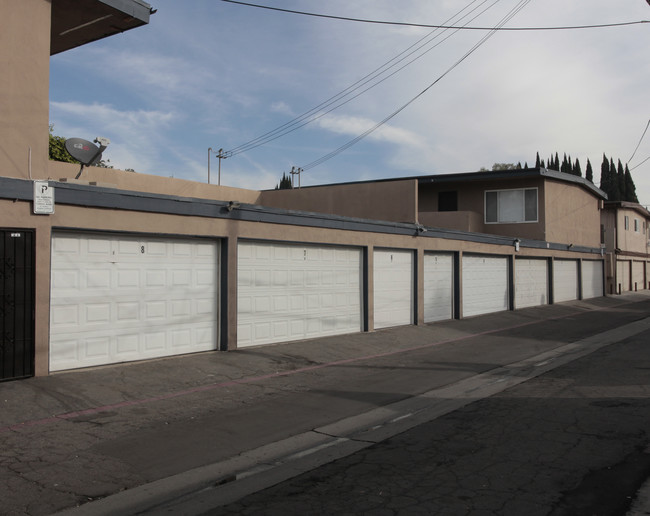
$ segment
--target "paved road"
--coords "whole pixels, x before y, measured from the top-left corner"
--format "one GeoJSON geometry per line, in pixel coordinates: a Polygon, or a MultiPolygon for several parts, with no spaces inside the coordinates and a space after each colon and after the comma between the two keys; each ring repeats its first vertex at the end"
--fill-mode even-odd
{"type": "Polygon", "coordinates": [[[567,516],[624,515],[639,487],[650,475],[650,331],[646,331],[488,398],[478,401],[363,450],[229,505],[204,511],[209,515],[285,514],[458,515],[567,516]]]}
{"type": "MultiPolygon", "coordinates": [[[[349,496],[375,503],[376,515],[398,503],[405,515],[416,508],[408,493],[384,503],[392,485],[465,501],[466,506],[491,511],[497,497],[487,493],[508,493],[512,504],[539,499],[539,487],[559,510],[563,494],[586,484],[588,471],[643,462],[647,445],[648,351],[643,345],[647,339],[650,293],[643,293],[502,313],[469,319],[225,353],[211,353],[88,370],[0,384],[0,513],[15,515],[49,514],[82,504],[70,514],[201,513],[213,506],[226,513],[251,511],[306,512],[281,504],[307,496],[317,512],[321,492],[325,498],[349,496]],[[600,369],[593,364],[593,377],[553,376],[602,356],[600,369]],[[276,498],[270,490],[260,494],[271,498],[261,502],[245,495],[274,484],[295,494],[276,498]],[[568,483],[549,474],[561,470],[557,456],[587,461],[582,467],[566,465],[568,483]],[[435,461],[415,462],[427,450],[439,453],[435,461]],[[399,480],[379,480],[384,470],[397,471],[399,480]],[[406,480],[410,472],[425,471],[427,480],[406,480]],[[527,478],[524,462],[540,473],[535,479],[527,478]],[[296,476],[297,489],[281,482],[296,476]],[[547,455],[539,449],[551,437],[547,455]],[[509,483],[521,478],[517,493],[509,483]],[[197,503],[196,491],[208,496],[197,503]],[[312,478],[298,475],[313,470],[312,478]],[[475,474],[464,474],[474,464],[475,474]],[[369,484],[353,480],[364,476],[369,484]],[[205,489],[221,482],[220,489],[205,489]]],[[[630,497],[631,484],[618,490],[630,497]]]]}

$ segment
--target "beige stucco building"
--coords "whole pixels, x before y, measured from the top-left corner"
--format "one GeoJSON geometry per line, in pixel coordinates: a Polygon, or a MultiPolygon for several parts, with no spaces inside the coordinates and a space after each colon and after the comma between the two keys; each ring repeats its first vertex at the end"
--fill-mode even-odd
{"type": "Polygon", "coordinates": [[[1,312],[0,381],[56,371],[185,353],[224,350],[455,318],[604,295],[604,271],[600,237],[601,191],[582,179],[542,169],[503,173],[431,176],[275,191],[254,191],[92,167],[75,180],[79,166],[48,161],[48,91],[50,55],[149,22],[149,6],[139,0],[93,0],[81,14],[75,2],[60,0],[1,0],[0,60],[6,73],[0,77],[0,240],[1,312]]]}
{"type": "Polygon", "coordinates": [[[636,203],[626,202],[606,202],[601,214],[602,224],[602,238],[606,251],[606,285],[607,293],[611,294],[629,291],[636,291],[650,288],[650,236],[647,231],[650,223],[650,213],[647,209],[636,203]]]}

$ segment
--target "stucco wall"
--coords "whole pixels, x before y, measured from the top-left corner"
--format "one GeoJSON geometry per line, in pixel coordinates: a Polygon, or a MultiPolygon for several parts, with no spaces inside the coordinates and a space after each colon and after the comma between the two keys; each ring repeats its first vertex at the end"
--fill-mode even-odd
{"type": "Polygon", "coordinates": [[[647,227],[643,228],[645,219],[636,210],[621,208],[616,211],[617,223],[617,236],[616,247],[624,252],[639,253],[646,254],[649,250],[647,243],[649,239],[647,227]],[[635,231],[634,224],[634,219],[638,220],[639,226],[638,232],[635,231]],[[625,218],[627,215],[629,222],[629,226],[627,230],[625,228],[625,218]]]}
{"type": "Polygon", "coordinates": [[[419,222],[428,227],[434,227],[473,232],[484,232],[484,217],[479,213],[471,211],[439,212],[426,212],[420,211],[419,216],[419,222]]]}
{"type": "MultiPolygon", "coordinates": [[[[373,281],[372,252],[375,247],[411,249],[417,253],[418,275],[418,308],[416,316],[418,323],[423,322],[423,308],[422,265],[424,251],[447,251],[514,255],[514,246],[427,237],[428,233],[408,235],[390,234],[272,223],[237,220],[237,209],[225,218],[189,216],[57,204],[54,215],[33,215],[31,202],[0,199],[0,218],[3,228],[34,229],[36,237],[36,292],[35,305],[36,375],[48,374],[49,367],[49,327],[50,251],[52,228],[91,231],[103,231],[217,238],[227,240],[227,262],[221,265],[227,272],[227,306],[225,314],[229,349],[235,349],[237,340],[237,239],[249,239],[359,246],[366,248],[369,262],[368,276],[369,292],[367,303],[370,329],[374,328],[372,287],[373,281]]],[[[559,257],[581,258],[585,255],[566,251],[522,248],[516,256],[559,257]]]]}
{"type": "MultiPolygon", "coordinates": [[[[257,204],[261,193],[255,190],[249,190],[225,186],[210,185],[194,181],[124,171],[97,167],[85,167],[78,181],[86,183],[95,182],[106,186],[120,189],[169,195],[229,201],[235,201],[252,204],[257,204]]],[[[47,177],[54,180],[67,179],[72,181],[78,173],[81,166],[55,161],[48,161],[48,167],[49,173],[47,177]]]]}
{"type": "Polygon", "coordinates": [[[49,109],[50,7],[49,0],[0,0],[0,15],[2,19],[0,33],[0,174],[7,177],[30,178],[30,157],[32,178],[47,178],[49,109]]]}
{"type": "Polygon", "coordinates": [[[426,221],[434,222],[436,226],[447,227],[442,225],[449,222],[454,224],[454,229],[506,236],[542,240],[546,240],[544,224],[544,181],[540,178],[522,178],[515,181],[511,179],[495,181],[485,181],[449,182],[437,184],[422,184],[419,188],[419,215],[422,223],[426,221]],[[484,205],[485,192],[489,190],[507,190],[521,188],[538,188],[539,223],[500,224],[485,224],[484,205]],[[438,192],[456,191],[458,195],[458,212],[438,212],[438,192]],[[472,212],[475,216],[466,216],[462,212],[472,212]],[[463,222],[469,223],[468,227],[461,227],[463,222]],[[454,214],[459,214],[459,218],[454,218],[454,214]]]}
{"type": "Polygon", "coordinates": [[[545,187],[546,193],[544,202],[546,218],[546,241],[558,242],[591,247],[600,247],[600,200],[593,194],[580,187],[567,183],[552,180],[548,180],[545,187]]]}
{"type": "Polygon", "coordinates": [[[345,216],[397,222],[417,222],[417,180],[409,180],[312,187],[289,190],[262,191],[259,204],[272,207],[330,214],[336,214],[345,216]]]}

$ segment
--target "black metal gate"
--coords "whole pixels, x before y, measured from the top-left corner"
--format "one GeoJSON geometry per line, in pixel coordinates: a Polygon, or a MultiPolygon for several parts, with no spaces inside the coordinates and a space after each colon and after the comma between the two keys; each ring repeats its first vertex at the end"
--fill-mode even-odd
{"type": "Polygon", "coordinates": [[[34,372],[34,282],[35,278],[34,259],[34,235],[32,231],[0,229],[0,381],[9,380],[33,376],[34,372]]]}

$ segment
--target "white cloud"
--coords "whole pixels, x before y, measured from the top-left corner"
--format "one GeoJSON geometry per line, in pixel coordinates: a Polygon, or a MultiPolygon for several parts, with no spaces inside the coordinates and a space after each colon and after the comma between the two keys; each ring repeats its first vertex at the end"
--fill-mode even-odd
{"type": "Polygon", "coordinates": [[[277,113],[293,117],[294,113],[288,104],[282,101],[276,101],[271,104],[270,108],[271,112],[277,113]]]}
{"type": "MultiPolygon", "coordinates": [[[[205,180],[207,147],[229,149],[270,131],[335,95],[429,33],[428,29],[382,26],[287,15],[206,0],[180,3],[172,0],[156,0],[158,11],[148,26],[53,57],[52,120],[58,129],[84,129],[68,136],[98,135],[107,128],[113,131],[110,159],[139,170],[130,160],[136,160],[146,172],[205,180]],[[71,98],[80,104],[76,113],[71,98]]],[[[533,161],[538,150],[544,160],[550,152],[569,153],[584,165],[590,157],[597,176],[603,151],[616,159],[628,159],[648,119],[646,86],[650,80],[650,64],[646,56],[650,40],[647,25],[608,29],[548,32],[501,32],[396,117],[346,152],[304,175],[306,181],[339,181],[418,174],[470,171],[499,162],[533,161]]],[[[367,130],[428,86],[485,34],[463,30],[393,77],[322,119],[271,143],[222,162],[225,184],[273,187],[291,166],[314,161],[367,130]]],[[[532,1],[509,26],[559,26],[647,19],[649,9],[644,1],[590,0],[588,6],[563,0],[532,1]]],[[[332,0],[314,10],[298,0],[291,7],[353,17],[440,24],[469,2],[416,0],[407,3],[384,0],[332,0]]],[[[650,184],[643,179],[650,170],[650,161],[632,172],[641,198],[650,203],[650,184]]],[[[474,21],[471,25],[488,25],[516,3],[512,0],[497,3],[493,12],[474,21]]],[[[638,162],[650,154],[650,135],[638,152],[638,162]]]]}
{"type": "Polygon", "coordinates": [[[108,159],[115,168],[131,168],[141,172],[155,173],[161,150],[165,145],[167,139],[165,132],[174,120],[174,115],[167,112],[138,110],[134,111],[121,111],[104,104],[85,104],[77,102],[50,102],[51,120],[55,125],[55,133],[67,137],[83,137],[91,140],[98,136],[109,137],[111,144],[104,153],[104,159],[108,159]],[[60,125],[58,120],[65,120],[60,125]]]}
{"type": "MultiPolygon", "coordinates": [[[[343,115],[334,115],[330,114],[318,120],[318,126],[329,131],[336,133],[355,137],[375,127],[377,123],[367,118],[343,115]]],[[[421,147],[424,143],[421,137],[417,134],[411,131],[394,126],[386,123],[369,134],[368,138],[373,140],[391,143],[397,145],[404,145],[412,147],[421,147]]]]}

